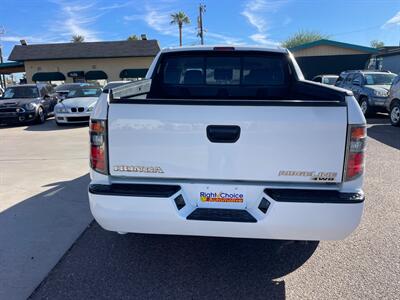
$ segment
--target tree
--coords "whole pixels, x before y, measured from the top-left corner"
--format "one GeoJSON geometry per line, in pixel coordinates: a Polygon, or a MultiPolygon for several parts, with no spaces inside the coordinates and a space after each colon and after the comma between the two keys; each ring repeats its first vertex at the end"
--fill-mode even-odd
{"type": "Polygon", "coordinates": [[[80,43],[84,42],[85,39],[84,36],[75,34],[76,35],[72,35],[71,42],[74,43],[80,43]]]}
{"type": "Polygon", "coordinates": [[[384,42],[376,40],[372,40],[370,43],[371,47],[376,48],[380,48],[384,47],[384,42]]]}
{"type": "Polygon", "coordinates": [[[139,40],[138,36],[134,34],[132,35],[131,35],[126,39],[129,41],[135,40],[139,40]]]}
{"type": "Polygon", "coordinates": [[[326,39],[330,37],[328,35],[322,34],[316,31],[312,31],[302,30],[294,34],[290,37],[284,41],[282,42],[282,46],[286,48],[291,48],[304,44],[311,42],[318,41],[316,40],[326,39]]]}
{"type": "Polygon", "coordinates": [[[171,20],[170,24],[177,24],[179,29],[179,41],[181,47],[182,45],[182,28],[183,24],[188,24],[190,23],[190,19],[189,18],[184,12],[181,11],[170,15],[171,16],[171,20]]]}

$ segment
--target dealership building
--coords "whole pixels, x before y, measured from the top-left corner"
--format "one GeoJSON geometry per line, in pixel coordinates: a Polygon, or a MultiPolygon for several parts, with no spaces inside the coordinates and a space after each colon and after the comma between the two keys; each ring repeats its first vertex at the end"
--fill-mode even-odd
{"type": "MultiPolygon", "coordinates": [[[[105,81],[132,80],[144,77],[150,65],[160,48],[157,40],[143,40],[70,43],[44,44],[29,45],[24,41],[14,47],[9,57],[9,62],[0,64],[0,74],[10,74],[18,72],[25,72],[27,83],[40,82],[78,82],[105,81]]],[[[400,47],[386,47],[379,49],[353,44],[345,43],[326,39],[322,39],[295,47],[290,49],[300,66],[306,78],[311,79],[318,74],[339,74],[343,71],[369,68],[389,70],[396,73],[400,72],[400,47]]]]}
{"type": "Polygon", "coordinates": [[[135,40],[129,41],[88,42],[74,43],[40,44],[30,45],[24,44],[14,46],[9,58],[20,71],[24,70],[26,74],[26,79],[28,83],[39,82],[78,82],[103,80],[112,81],[134,79],[144,77],[150,65],[160,48],[157,40],[135,40]]]}
{"type": "Polygon", "coordinates": [[[317,41],[306,43],[290,49],[303,72],[304,76],[308,79],[312,79],[314,76],[322,74],[339,74],[343,71],[348,70],[352,70],[365,69],[371,56],[378,53],[378,49],[359,45],[346,43],[326,39],[322,39],[317,41]]]}

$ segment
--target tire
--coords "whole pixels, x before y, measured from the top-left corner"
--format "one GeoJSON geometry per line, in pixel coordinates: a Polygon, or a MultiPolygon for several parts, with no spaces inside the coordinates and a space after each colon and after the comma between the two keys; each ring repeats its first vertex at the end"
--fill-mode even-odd
{"type": "Polygon", "coordinates": [[[36,124],[42,124],[44,123],[46,119],[46,115],[44,110],[43,107],[40,106],[38,109],[37,114],[35,121],[36,124]]]}
{"type": "Polygon", "coordinates": [[[364,97],[362,97],[359,102],[360,107],[362,112],[363,112],[364,116],[371,116],[369,115],[373,114],[373,110],[371,106],[370,106],[368,102],[368,98],[364,97]]]}
{"type": "Polygon", "coordinates": [[[390,112],[389,115],[390,121],[393,126],[400,127],[400,101],[395,101],[391,106],[390,112]]]}

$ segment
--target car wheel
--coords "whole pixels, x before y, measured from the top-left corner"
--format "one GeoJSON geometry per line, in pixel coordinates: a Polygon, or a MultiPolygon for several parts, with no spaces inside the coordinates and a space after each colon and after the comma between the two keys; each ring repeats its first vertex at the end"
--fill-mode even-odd
{"type": "Polygon", "coordinates": [[[391,106],[390,115],[390,120],[392,125],[398,127],[400,126],[400,102],[398,101],[391,106]]]}
{"type": "Polygon", "coordinates": [[[35,120],[37,124],[41,124],[45,122],[46,118],[45,112],[44,111],[42,107],[39,107],[38,110],[36,120],[35,120]]]}
{"type": "Polygon", "coordinates": [[[360,106],[361,110],[364,115],[364,116],[368,116],[372,114],[372,109],[368,102],[368,99],[364,97],[360,99],[360,106]]]}

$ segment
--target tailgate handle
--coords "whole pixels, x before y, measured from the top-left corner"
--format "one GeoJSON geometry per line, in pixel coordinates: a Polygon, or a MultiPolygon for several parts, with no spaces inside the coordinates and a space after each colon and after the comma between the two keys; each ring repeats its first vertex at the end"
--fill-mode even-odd
{"type": "Polygon", "coordinates": [[[210,125],[208,126],[207,127],[207,136],[210,141],[214,143],[234,143],[239,139],[240,135],[241,129],[239,126],[235,125],[210,125]]]}

